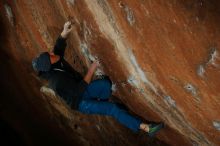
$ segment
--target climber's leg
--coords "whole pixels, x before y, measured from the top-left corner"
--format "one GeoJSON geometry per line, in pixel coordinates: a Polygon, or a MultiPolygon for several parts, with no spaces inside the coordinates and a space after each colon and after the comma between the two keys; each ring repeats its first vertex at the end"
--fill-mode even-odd
{"type": "Polygon", "coordinates": [[[119,108],[116,104],[109,102],[98,101],[92,100],[82,100],[79,105],[79,111],[80,111],[87,114],[93,114],[108,115],[113,117],[122,124],[127,127],[136,132],[139,130],[141,122],[141,120],[131,115],[126,111],[119,108]]]}
{"type": "Polygon", "coordinates": [[[112,86],[110,81],[106,79],[101,79],[93,81],[88,85],[88,86],[83,95],[83,99],[97,99],[106,100],[110,97],[112,92],[111,90],[111,86],[112,86]]]}

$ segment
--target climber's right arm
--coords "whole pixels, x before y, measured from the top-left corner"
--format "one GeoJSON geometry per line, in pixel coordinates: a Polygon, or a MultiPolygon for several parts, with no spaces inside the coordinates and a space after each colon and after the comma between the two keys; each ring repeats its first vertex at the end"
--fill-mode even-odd
{"type": "Polygon", "coordinates": [[[66,38],[67,40],[68,35],[71,31],[73,27],[72,26],[70,21],[69,21],[65,23],[63,29],[63,30],[58,38],[57,37],[56,43],[54,47],[53,52],[55,55],[59,55],[61,57],[65,56],[64,55],[65,49],[67,45],[66,42],[66,38]]]}
{"type": "Polygon", "coordinates": [[[100,67],[100,64],[98,60],[94,61],[88,70],[87,73],[84,78],[84,81],[89,84],[91,82],[93,75],[96,70],[99,65],[100,67]]]}

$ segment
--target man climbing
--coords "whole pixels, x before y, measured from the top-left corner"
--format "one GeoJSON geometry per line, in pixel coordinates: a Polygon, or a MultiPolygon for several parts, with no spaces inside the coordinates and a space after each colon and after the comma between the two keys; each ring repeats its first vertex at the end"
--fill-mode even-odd
{"type": "Polygon", "coordinates": [[[136,132],[140,129],[146,132],[149,136],[153,136],[163,127],[163,123],[155,124],[148,124],[144,123],[139,119],[131,115],[126,111],[120,108],[114,103],[107,101],[111,95],[111,88],[112,84],[110,78],[106,77],[102,79],[91,81],[94,73],[99,65],[99,61],[94,61],[89,68],[87,73],[83,78],[80,73],[75,70],[66,62],[64,58],[64,54],[66,46],[66,40],[73,27],[70,21],[69,21],[64,24],[62,32],[56,41],[56,43],[52,52],[43,52],[31,62],[34,70],[38,72],[38,76],[49,81],[49,87],[53,89],[60,97],[62,97],[71,108],[87,114],[95,114],[112,116],[118,121],[125,126],[136,132]]]}

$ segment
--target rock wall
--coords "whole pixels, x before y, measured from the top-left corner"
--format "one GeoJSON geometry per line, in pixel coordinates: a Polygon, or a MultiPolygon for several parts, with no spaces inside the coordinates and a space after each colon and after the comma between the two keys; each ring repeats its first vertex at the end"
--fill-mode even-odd
{"type": "MultiPolygon", "coordinates": [[[[134,1],[128,0],[56,0],[52,1],[46,0],[2,0],[0,4],[1,27],[2,31],[1,42],[2,74],[5,78],[1,85],[4,90],[3,95],[2,109],[11,109],[11,104],[20,109],[22,107],[23,121],[20,117],[20,123],[32,121],[31,126],[22,125],[31,132],[33,125],[42,124],[39,128],[43,128],[55,118],[59,127],[53,124],[49,128],[51,137],[57,137],[51,130],[56,129],[56,134],[60,130],[67,135],[60,134],[63,140],[52,139],[47,142],[56,141],[83,145],[137,145],[141,144],[176,145],[220,145],[220,114],[219,110],[220,102],[220,71],[220,53],[219,44],[220,31],[219,27],[220,21],[220,3],[216,0],[207,1],[203,0],[190,1],[176,0],[138,0],[134,1]],[[91,116],[82,115],[76,112],[71,113],[66,106],[61,103],[51,105],[50,98],[39,93],[40,87],[43,82],[38,79],[31,67],[31,61],[39,52],[51,50],[56,39],[62,29],[62,24],[71,17],[76,20],[75,28],[68,40],[68,48],[66,54],[66,58],[78,71],[85,73],[90,61],[96,57],[100,60],[102,66],[95,74],[108,74],[114,82],[114,93],[131,111],[146,120],[166,122],[166,128],[158,135],[157,139],[149,140],[145,137],[130,132],[112,119],[107,117],[91,116]],[[29,117],[24,121],[26,109],[33,109],[28,112],[29,117]],[[34,112],[39,113],[35,115],[41,120],[35,120],[34,112]],[[43,115],[44,108],[47,112],[43,115]]],[[[8,121],[14,121],[14,117],[5,114],[20,114],[15,109],[11,110],[2,110],[2,117],[8,121]]],[[[26,142],[32,136],[22,135],[26,142]]],[[[21,125],[14,128],[21,133],[21,125]]],[[[16,122],[11,122],[11,125],[16,125],[16,122]]],[[[31,135],[39,138],[37,134],[31,135]]]]}

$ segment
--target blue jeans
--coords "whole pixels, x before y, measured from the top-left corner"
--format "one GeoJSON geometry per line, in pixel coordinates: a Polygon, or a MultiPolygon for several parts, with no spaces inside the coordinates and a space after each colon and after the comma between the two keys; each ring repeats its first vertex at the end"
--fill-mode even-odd
{"type": "Polygon", "coordinates": [[[131,115],[126,111],[120,108],[114,103],[108,101],[108,100],[111,95],[111,84],[108,80],[104,79],[99,79],[101,80],[96,80],[92,82],[88,85],[86,90],[83,94],[82,100],[79,105],[79,111],[83,113],[90,114],[95,114],[112,116],[113,117],[122,124],[135,132],[137,132],[141,123],[141,120],[131,115]]]}

